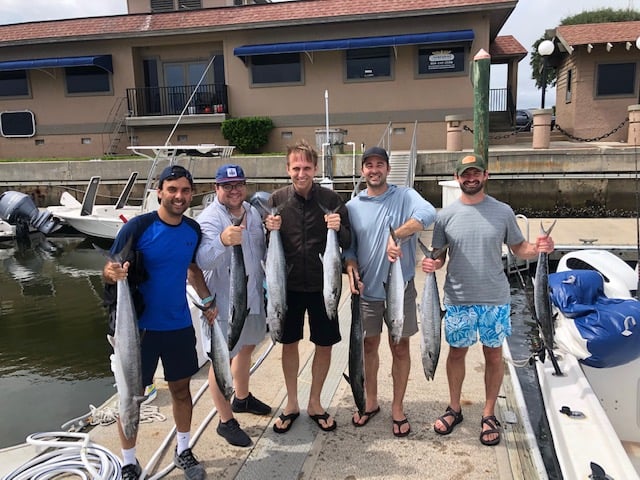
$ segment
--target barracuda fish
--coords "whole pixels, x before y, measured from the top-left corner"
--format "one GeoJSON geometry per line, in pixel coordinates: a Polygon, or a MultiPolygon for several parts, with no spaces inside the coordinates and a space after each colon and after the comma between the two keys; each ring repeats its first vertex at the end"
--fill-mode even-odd
{"type": "MultiPolygon", "coordinates": [[[[431,272],[426,274],[421,300],[419,307],[421,330],[421,349],[423,369],[427,380],[433,380],[439,359],[441,347],[441,328],[444,311],[441,309],[439,292],[435,272],[431,272]]],[[[448,247],[448,244],[439,249],[430,251],[419,238],[418,240],[420,247],[425,256],[430,258],[435,259],[442,255],[448,247]]]]}
{"type": "MultiPolygon", "coordinates": [[[[319,256],[323,266],[323,295],[324,303],[327,314],[331,320],[337,320],[338,316],[338,309],[342,288],[342,264],[341,255],[338,238],[338,232],[332,229],[327,229],[327,234],[325,252],[319,256]]],[[[332,210],[328,209],[319,203],[319,205],[325,214],[336,213],[340,206],[332,210]]]]}
{"type": "MultiPolygon", "coordinates": [[[[269,235],[269,242],[266,254],[266,259],[263,263],[263,267],[265,271],[267,298],[266,314],[269,330],[271,337],[274,342],[280,342],[282,338],[282,329],[287,306],[286,292],[287,268],[281,236],[279,230],[272,230],[269,235]]],[[[273,215],[278,215],[280,211],[274,207],[271,211],[273,215]]]]}
{"type": "MultiPolygon", "coordinates": [[[[202,325],[201,330],[205,341],[209,343],[209,350],[207,354],[211,361],[216,383],[220,391],[224,396],[229,401],[234,392],[232,376],[230,365],[230,359],[228,346],[220,327],[217,318],[211,325],[203,314],[201,315],[202,325]]],[[[194,306],[203,312],[208,310],[201,305],[195,293],[193,292],[192,287],[188,286],[187,292],[194,306]]],[[[215,299],[214,299],[210,308],[215,308],[215,299]]]]}
{"type": "MultiPolygon", "coordinates": [[[[135,309],[127,279],[117,280],[116,287],[117,291],[116,320],[114,336],[107,336],[114,350],[114,360],[112,366],[114,373],[118,395],[118,414],[124,435],[128,439],[133,438],[138,430],[140,415],[140,405],[146,398],[143,394],[143,388],[139,328],[135,309]]],[[[112,261],[123,263],[130,249],[132,239],[129,239],[123,249],[113,257],[112,261]]]]}
{"type": "Polygon", "coordinates": [[[364,383],[364,335],[360,311],[360,298],[359,294],[352,295],[350,338],[348,363],[349,375],[343,374],[351,388],[355,404],[361,417],[365,414],[366,398],[364,383]]]}
{"type": "MultiPolygon", "coordinates": [[[[404,321],[404,294],[406,286],[404,281],[400,258],[391,263],[390,266],[388,278],[385,284],[386,294],[386,311],[385,320],[394,343],[398,343],[402,336],[404,321]]],[[[390,234],[398,247],[400,243],[392,227],[390,226],[390,234]]]]}
{"type": "MultiPolygon", "coordinates": [[[[248,314],[247,285],[248,278],[246,272],[242,248],[241,244],[232,246],[230,269],[229,319],[227,344],[229,351],[233,350],[239,339],[243,329],[246,318],[248,314]]],[[[244,218],[245,212],[241,217],[232,221],[234,226],[239,226],[244,218]]]]}
{"type": "MultiPolygon", "coordinates": [[[[551,299],[549,294],[548,275],[549,271],[548,260],[548,254],[542,251],[538,255],[534,283],[534,304],[537,321],[542,334],[544,345],[551,354],[554,343],[554,325],[552,315],[551,299]]],[[[546,231],[541,223],[540,227],[542,236],[549,236],[557,220],[554,220],[551,226],[546,231]]]]}

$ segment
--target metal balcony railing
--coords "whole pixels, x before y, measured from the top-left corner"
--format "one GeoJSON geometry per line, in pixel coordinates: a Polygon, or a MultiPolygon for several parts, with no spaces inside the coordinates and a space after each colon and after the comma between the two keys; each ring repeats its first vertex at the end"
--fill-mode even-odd
{"type": "MultiPolygon", "coordinates": [[[[127,98],[128,108],[132,116],[153,116],[176,115],[181,113],[195,89],[197,85],[187,85],[172,87],[151,87],[131,88],[127,89],[127,98]]],[[[201,84],[198,88],[185,113],[194,114],[222,113],[228,114],[228,108],[227,85],[220,83],[213,84],[201,84]]]]}

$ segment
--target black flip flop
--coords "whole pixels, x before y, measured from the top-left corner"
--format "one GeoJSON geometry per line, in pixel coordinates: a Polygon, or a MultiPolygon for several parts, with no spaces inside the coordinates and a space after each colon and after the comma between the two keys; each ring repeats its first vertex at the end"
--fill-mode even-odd
{"type": "Polygon", "coordinates": [[[274,422],[273,429],[275,432],[280,434],[288,432],[291,428],[295,420],[299,417],[300,413],[296,412],[286,415],[283,413],[278,416],[282,424],[287,421],[290,422],[284,427],[278,427],[274,422]]]}
{"type": "Polygon", "coordinates": [[[323,431],[327,432],[335,430],[337,426],[335,419],[333,420],[333,424],[328,426],[324,426],[319,422],[322,420],[327,421],[330,417],[329,413],[325,411],[324,413],[315,415],[308,415],[323,431]]]}
{"type": "Polygon", "coordinates": [[[410,424],[408,430],[404,432],[402,432],[401,426],[405,424],[409,424],[408,418],[403,418],[405,419],[399,420],[392,419],[394,425],[398,427],[398,432],[396,432],[394,428],[393,431],[394,436],[399,437],[406,437],[411,431],[411,429],[410,424]]]}
{"type": "Polygon", "coordinates": [[[377,408],[371,411],[365,411],[361,416],[360,414],[360,419],[365,418],[365,419],[364,423],[360,423],[356,422],[354,417],[352,415],[352,424],[356,427],[361,427],[365,426],[368,422],[380,412],[380,406],[377,407],[377,408]]]}

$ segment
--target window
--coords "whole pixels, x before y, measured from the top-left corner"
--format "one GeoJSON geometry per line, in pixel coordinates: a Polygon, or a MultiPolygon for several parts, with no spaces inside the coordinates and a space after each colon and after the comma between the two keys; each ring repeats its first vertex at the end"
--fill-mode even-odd
{"type": "Polygon", "coordinates": [[[187,10],[194,9],[198,9],[202,8],[202,0],[151,0],[150,4],[152,13],[169,12],[171,11],[187,9],[187,10]]]}
{"type": "Polygon", "coordinates": [[[372,48],[352,49],[346,51],[346,70],[347,80],[382,78],[391,78],[391,49],[388,47],[380,47],[378,48],[372,48]]]}
{"type": "Polygon", "coordinates": [[[302,83],[302,66],[299,53],[288,53],[286,54],[260,55],[252,56],[250,60],[251,64],[251,74],[252,84],[256,85],[265,84],[302,83]]]}
{"type": "Polygon", "coordinates": [[[29,96],[29,86],[27,78],[27,74],[25,70],[13,70],[11,71],[6,71],[0,72],[0,96],[6,97],[23,96],[29,96]]]}
{"type": "Polygon", "coordinates": [[[567,72],[567,79],[566,88],[565,99],[565,103],[571,103],[572,95],[572,82],[573,72],[570,68],[567,72]]]}
{"type": "Polygon", "coordinates": [[[111,88],[109,74],[110,73],[99,67],[89,66],[84,67],[67,67],[65,70],[67,93],[72,94],[96,93],[103,92],[110,92],[111,88]]]}
{"type": "Polygon", "coordinates": [[[436,74],[463,73],[465,70],[465,47],[446,47],[422,46],[418,48],[418,76],[436,74]]]}
{"type": "Polygon", "coordinates": [[[618,63],[616,64],[601,64],[597,65],[596,91],[596,96],[631,95],[635,94],[635,89],[636,63],[618,63]]]}
{"type": "Polygon", "coordinates": [[[0,134],[5,137],[31,137],[35,135],[35,121],[33,112],[26,110],[21,111],[5,111],[0,114],[0,134]]]}

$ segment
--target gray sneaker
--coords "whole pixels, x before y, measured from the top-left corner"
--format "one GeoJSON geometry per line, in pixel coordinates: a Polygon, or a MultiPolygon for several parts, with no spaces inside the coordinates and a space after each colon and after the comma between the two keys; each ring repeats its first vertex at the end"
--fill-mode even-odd
{"type": "Polygon", "coordinates": [[[226,439],[228,443],[235,446],[246,447],[250,446],[252,442],[251,438],[244,432],[235,418],[232,418],[226,422],[220,422],[216,430],[219,435],[226,439]]]}
{"type": "Polygon", "coordinates": [[[142,472],[140,464],[136,460],[136,464],[129,464],[122,467],[121,472],[121,480],[138,480],[142,472]]]}
{"type": "Polygon", "coordinates": [[[202,480],[206,479],[206,472],[204,468],[193,455],[192,451],[188,448],[178,455],[176,450],[174,457],[174,463],[178,469],[183,470],[185,478],[188,480],[202,480]]]}

